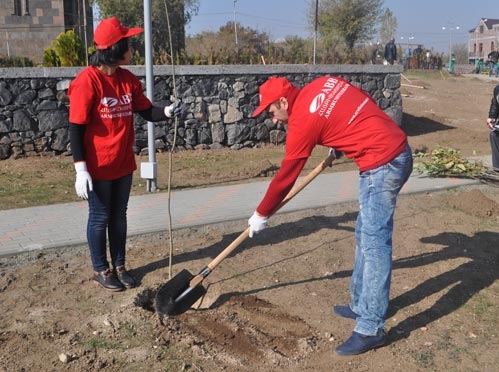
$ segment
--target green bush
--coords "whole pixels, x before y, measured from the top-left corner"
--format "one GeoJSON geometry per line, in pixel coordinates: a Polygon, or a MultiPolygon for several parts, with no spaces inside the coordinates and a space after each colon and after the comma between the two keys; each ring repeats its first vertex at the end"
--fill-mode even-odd
{"type": "Polygon", "coordinates": [[[0,66],[3,67],[33,67],[34,65],[33,63],[29,58],[25,57],[0,57],[0,66]]]}
{"type": "Polygon", "coordinates": [[[53,67],[64,66],[68,67],[73,66],[82,66],[86,64],[84,48],[78,36],[74,33],[73,29],[60,33],[50,47],[44,50],[43,65],[47,67],[53,67]]]}
{"type": "Polygon", "coordinates": [[[51,48],[48,48],[44,50],[43,61],[43,66],[48,67],[57,67],[61,66],[61,62],[55,50],[51,48]]]}

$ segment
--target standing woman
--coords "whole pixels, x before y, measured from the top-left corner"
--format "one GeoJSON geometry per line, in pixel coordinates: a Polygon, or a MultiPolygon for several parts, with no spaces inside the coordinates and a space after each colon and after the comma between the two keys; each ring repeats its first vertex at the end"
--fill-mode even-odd
{"type": "Polygon", "coordinates": [[[144,29],[123,27],[117,18],[113,17],[101,21],[94,31],[94,38],[96,50],[89,58],[89,66],[81,71],[71,83],[68,92],[70,101],[69,116],[69,134],[76,175],[75,189],[78,197],[88,200],[89,210],[87,226],[87,237],[94,274],[93,280],[108,290],[117,291],[136,286],[136,281],[125,268],[127,225],[127,208],[132,182],[133,172],[137,169],[133,147],[135,139],[133,116],[135,111],[146,120],[153,122],[166,120],[171,117],[181,115],[183,103],[179,100],[166,107],[153,106],[150,100],[145,96],[139,79],[128,70],[119,66],[130,64],[132,54],[131,37],[140,34],[144,29]],[[110,267],[107,254],[107,238],[109,242],[110,267]]]}

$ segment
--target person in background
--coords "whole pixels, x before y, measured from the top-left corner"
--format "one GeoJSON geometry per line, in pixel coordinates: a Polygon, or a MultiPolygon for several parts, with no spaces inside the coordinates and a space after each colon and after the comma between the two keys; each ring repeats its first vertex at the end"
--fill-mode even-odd
{"type": "Polygon", "coordinates": [[[385,46],[384,59],[391,65],[393,65],[395,60],[397,60],[397,49],[395,43],[395,39],[393,36],[385,46]]]}
{"type": "MultiPolygon", "coordinates": [[[[316,145],[321,145],[354,160],[359,169],[359,210],[355,230],[356,243],[355,260],[350,286],[351,304],[336,306],[332,310],[341,317],[356,319],[356,325],[350,338],[336,348],[336,353],[340,355],[356,355],[384,345],[386,341],[384,326],[388,307],[392,265],[392,238],[394,213],[398,194],[412,172],[413,160],[406,134],[365,92],[339,77],[327,76],[315,79],[300,90],[283,77],[272,77],[259,87],[260,104],[253,114],[254,118],[266,110],[274,123],[288,123],[285,153],[280,169],[271,182],[265,195],[248,221],[250,237],[266,228],[268,218],[291,189],[316,145]]],[[[323,192],[335,192],[333,188],[323,192]]]]}
{"type": "Polygon", "coordinates": [[[411,66],[412,50],[410,46],[407,46],[406,50],[405,48],[405,54],[404,69],[408,70],[411,66]]]}
{"type": "Polygon", "coordinates": [[[493,96],[491,100],[487,122],[487,124],[490,130],[489,136],[490,140],[492,155],[492,166],[497,170],[499,170],[499,126],[497,128],[494,126],[499,125],[498,120],[499,116],[499,85],[496,85],[493,91],[493,96]]]}
{"type": "Polygon", "coordinates": [[[92,279],[107,290],[118,291],[136,286],[136,281],[125,267],[127,224],[127,208],[132,182],[133,173],[137,168],[133,148],[135,137],[133,115],[135,111],[148,121],[162,121],[182,113],[182,104],[180,99],[165,107],[154,106],[144,94],[141,83],[135,75],[120,66],[130,64],[132,53],[130,38],[141,33],[144,29],[138,27],[130,28],[124,27],[115,16],[101,21],[95,29],[94,38],[96,51],[89,57],[89,66],[82,70],[71,83],[68,92],[70,102],[69,113],[69,128],[70,142],[76,173],[75,189],[78,197],[88,200],[89,210],[87,226],[87,237],[94,274],[92,279]],[[110,266],[108,261],[106,244],[107,237],[109,241],[110,266]]]}
{"type": "Polygon", "coordinates": [[[498,70],[497,66],[499,59],[499,49],[495,47],[495,49],[491,51],[488,55],[488,70],[489,76],[490,78],[494,72],[495,77],[498,77],[498,70]]]}

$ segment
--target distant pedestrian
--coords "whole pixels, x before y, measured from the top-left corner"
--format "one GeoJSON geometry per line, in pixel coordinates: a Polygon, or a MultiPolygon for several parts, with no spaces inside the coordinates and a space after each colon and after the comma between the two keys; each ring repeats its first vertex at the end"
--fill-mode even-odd
{"type": "Polygon", "coordinates": [[[178,101],[166,107],[153,106],[151,102],[144,94],[140,80],[128,70],[119,66],[130,64],[133,51],[130,38],[141,33],[143,28],[129,28],[122,26],[117,18],[113,17],[101,21],[95,30],[94,37],[96,50],[89,58],[90,65],[81,71],[71,83],[68,92],[70,101],[69,116],[69,129],[70,141],[76,173],[75,189],[78,196],[83,199],[88,199],[89,208],[87,226],[87,239],[94,273],[93,280],[107,290],[118,291],[136,286],[135,280],[125,268],[125,248],[127,233],[127,209],[133,173],[137,169],[133,148],[135,137],[133,116],[135,112],[148,121],[162,121],[181,113],[182,103],[178,101]],[[107,239],[109,244],[109,250],[112,268],[109,264],[107,254],[107,239]]]}
{"type": "Polygon", "coordinates": [[[395,60],[397,60],[397,49],[395,43],[395,39],[393,36],[385,46],[385,50],[384,55],[385,60],[391,65],[393,65],[395,60]]]}
{"type": "Polygon", "coordinates": [[[499,118],[499,84],[493,89],[493,96],[491,100],[487,122],[487,124],[490,130],[489,136],[492,154],[492,165],[495,169],[499,170],[499,124],[498,120],[499,118]]]}
{"type": "Polygon", "coordinates": [[[495,77],[498,77],[498,66],[497,66],[499,59],[499,52],[498,48],[496,48],[488,54],[488,59],[489,77],[491,77],[493,72],[495,75],[495,77]]]}

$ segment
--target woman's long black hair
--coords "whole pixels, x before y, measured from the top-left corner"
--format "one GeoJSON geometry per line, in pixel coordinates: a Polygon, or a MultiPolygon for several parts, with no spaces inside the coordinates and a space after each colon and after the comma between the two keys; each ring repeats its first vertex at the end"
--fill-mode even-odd
{"type": "Polygon", "coordinates": [[[102,50],[97,49],[90,55],[89,60],[89,64],[92,66],[98,66],[102,65],[115,66],[119,65],[119,62],[124,59],[124,55],[129,49],[128,38],[124,38],[119,41],[110,47],[106,49],[102,50]]]}

